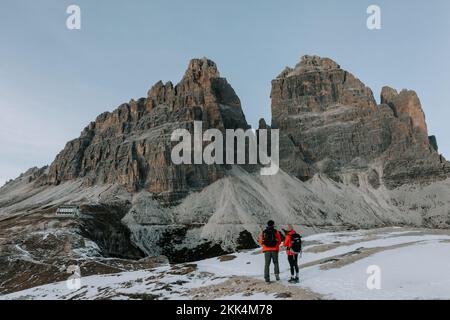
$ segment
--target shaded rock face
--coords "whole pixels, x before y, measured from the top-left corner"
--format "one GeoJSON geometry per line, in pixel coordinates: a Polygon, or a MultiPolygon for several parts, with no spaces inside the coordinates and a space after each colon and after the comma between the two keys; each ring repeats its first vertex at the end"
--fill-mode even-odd
{"type": "Polygon", "coordinates": [[[119,203],[107,205],[85,205],[81,208],[84,213],[88,213],[88,218],[80,220],[80,234],[86,238],[96,243],[101,251],[102,256],[126,259],[139,259],[145,257],[144,253],[134,246],[130,240],[131,236],[128,228],[122,224],[121,220],[130,208],[126,203],[119,203]]]}
{"type": "MultiPolygon", "coordinates": [[[[288,172],[303,181],[307,181],[314,173],[313,168],[308,164],[305,161],[304,155],[300,151],[293,141],[292,136],[285,133],[282,130],[279,134],[279,148],[280,152],[279,165],[284,171],[288,172]]],[[[271,127],[267,125],[264,119],[259,120],[259,126],[257,136],[259,140],[259,130],[267,130],[268,134],[268,150],[271,150],[271,131],[270,133],[271,127]]]]}
{"type": "Polygon", "coordinates": [[[152,87],[147,97],[124,104],[111,113],[107,112],[102,114],[84,130],[79,138],[69,142],[49,168],[48,176],[43,179],[44,183],[56,184],[73,179],[82,178],[87,186],[108,183],[118,183],[127,187],[131,193],[143,189],[158,195],[169,202],[184,196],[188,191],[201,189],[222,177],[225,170],[221,166],[191,165],[174,166],[171,160],[171,151],[174,144],[170,142],[170,136],[175,129],[186,129],[193,133],[193,121],[203,121],[204,130],[211,128],[225,129],[248,128],[239,99],[225,78],[221,78],[214,62],[205,58],[192,60],[182,80],[175,86],[170,83],[159,82],[152,87]]]}
{"type": "Polygon", "coordinates": [[[431,146],[432,146],[435,151],[436,151],[440,150],[438,148],[437,138],[433,135],[429,137],[429,142],[431,146]]]}
{"type": "MultiPolygon", "coordinates": [[[[374,185],[378,186],[375,177],[380,175],[387,186],[393,188],[404,184],[445,178],[449,172],[448,163],[437,154],[435,146],[430,143],[424,114],[420,101],[415,92],[404,90],[400,92],[388,87],[383,88],[380,106],[375,101],[372,91],[359,80],[330,59],[313,56],[304,56],[299,64],[294,68],[286,68],[272,83],[272,106],[273,126],[280,129],[282,135],[289,137],[293,144],[280,144],[280,165],[282,169],[304,180],[304,172],[310,172],[310,179],[315,172],[324,172],[337,181],[341,181],[341,176],[350,170],[367,171],[372,178],[374,185]],[[293,157],[292,146],[295,146],[296,158],[302,159],[309,168],[301,173],[292,166],[293,161],[282,161],[293,157]],[[373,173],[373,166],[379,167],[379,172],[373,173]]],[[[351,177],[351,183],[358,185],[354,177],[351,177]]]]}
{"type": "Polygon", "coordinates": [[[395,117],[402,121],[407,123],[410,122],[410,129],[412,129],[412,135],[416,144],[422,144],[426,149],[428,146],[428,132],[424,113],[419,99],[415,91],[403,90],[398,94],[396,90],[389,87],[383,87],[381,94],[381,103],[386,104],[393,110],[395,117]]]}

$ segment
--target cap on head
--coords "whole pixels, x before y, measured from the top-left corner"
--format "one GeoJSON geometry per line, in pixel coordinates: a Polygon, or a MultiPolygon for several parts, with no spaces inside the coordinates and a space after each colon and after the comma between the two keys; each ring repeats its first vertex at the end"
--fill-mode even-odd
{"type": "Polygon", "coordinates": [[[276,224],[275,223],[273,220],[269,220],[271,221],[268,221],[267,225],[270,227],[272,227],[276,224]]]}

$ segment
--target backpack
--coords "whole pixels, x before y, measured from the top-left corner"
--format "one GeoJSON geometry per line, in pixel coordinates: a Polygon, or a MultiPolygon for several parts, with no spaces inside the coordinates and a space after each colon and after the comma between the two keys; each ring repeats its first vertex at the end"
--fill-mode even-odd
{"type": "Polygon", "coordinates": [[[291,251],[296,254],[300,254],[302,251],[302,237],[297,233],[291,235],[291,251]]]}
{"type": "Polygon", "coordinates": [[[263,235],[263,244],[267,247],[272,248],[277,246],[278,244],[278,240],[276,236],[277,231],[273,228],[268,228],[264,230],[263,235]]]}

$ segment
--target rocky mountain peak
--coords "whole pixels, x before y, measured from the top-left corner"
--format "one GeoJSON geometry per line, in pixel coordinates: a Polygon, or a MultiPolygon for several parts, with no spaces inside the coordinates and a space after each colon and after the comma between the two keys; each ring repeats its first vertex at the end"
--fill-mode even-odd
{"type": "Polygon", "coordinates": [[[192,59],[190,62],[183,78],[183,80],[190,79],[202,83],[205,81],[216,78],[220,78],[220,73],[218,70],[216,63],[212,61],[205,57],[201,59],[192,59]]]}
{"type": "Polygon", "coordinates": [[[328,58],[323,58],[316,56],[304,56],[295,68],[286,68],[276,79],[272,81],[272,90],[271,94],[272,102],[272,115],[275,123],[289,115],[304,111],[313,112],[322,112],[340,105],[354,106],[360,108],[374,108],[376,105],[372,90],[350,73],[344,70],[335,62],[328,58]]]}
{"type": "Polygon", "coordinates": [[[216,63],[206,58],[201,59],[192,59],[181,81],[175,86],[170,82],[164,84],[160,81],[153,86],[148,93],[147,99],[145,103],[146,109],[150,111],[159,106],[163,105],[168,107],[173,112],[187,108],[198,111],[199,106],[203,111],[200,113],[196,111],[195,120],[204,120],[206,126],[220,129],[229,128],[245,128],[248,126],[242,111],[240,100],[231,86],[225,78],[221,78],[216,63]],[[225,109],[223,106],[229,106],[225,109]]]}
{"type": "Polygon", "coordinates": [[[341,69],[340,65],[336,63],[336,62],[329,58],[325,58],[315,55],[305,55],[301,57],[300,62],[293,68],[286,67],[286,68],[277,78],[284,78],[298,75],[310,72],[321,72],[341,69]]]}
{"type": "Polygon", "coordinates": [[[388,104],[389,106],[390,101],[392,101],[398,94],[397,90],[388,86],[384,86],[382,89],[381,94],[381,104],[388,104]]]}
{"type": "Polygon", "coordinates": [[[350,171],[382,164],[383,178],[388,187],[395,187],[407,183],[446,178],[450,166],[437,153],[437,144],[433,138],[429,139],[425,116],[419,99],[415,91],[403,90],[399,93],[394,88],[384,87],[381,94],[381,104],[377,106],[371,89],[350,73],[344,70],[333,60],[316,56],[304,56],[295,68],[286,68],[272,83],[272,114],[274,127],[281,129],[283,135],[288,136],[292,143],[287,143],[281,146],[281,168],[302,179],[309,177],[316,172],[324,172],[340,181],[350,171]],[[300,157],[304,162],[300,167],[295,165],[300,157]],[[292,147],[298,154],[292,156],[292,147]]]}
{"type": "Polygon", "coordinates": [[[147,98],[131,101],[120,106],[112,112],[103,113],[85,129],[79,138],[69,142],[50,167],[46,183],[57,184],[70,180],[82,179],[85,185],[113,183],[125,186],[131,192],[145,190],[158,195],[169,201],[182,197],[190,191],[200,189],[221,178],[225,170],[219,166],[191,165],[175,166],[171,160],[171,133],[176,129],[185,129],[193,131],[193,121],[202,121],[204,129],[215,128],[222,130],[248,127],[239,99],[228,81],[221,77],[216,65],[212,60],[204,59],[192,59],[182,80],[175,86],[170,82],[164,83],[159,81],[149,90],[147,98]]]}
{"type": "Polygon", "coordinates": [[[389,105],[393,111],[396,117],[407,117],[411,119],[414,129],[423,135],[423,139],[428,137],[428,131],[425,119],[425,115],[422,108],[420,100],[415,91],[404,89],[399,93],[395,89],[388,87],[383,87],[381,94],[381,103],[389,105]]]}
{"type": "MultiPolygon", "coordinates": [[[[414,91],[404,90],[400,92],[390,87],[383,88],[381,95],[381,104],[377,105],[370,88],[331,59],[305,55],[295,67],[285,69],[282,76],[272,81],[272,128],[280,129],[280,168],[302,180],[310,180],[317,172],[326,174],[340,182],[348,172],[365,170],[373,176],[379,178],[375,185],[383,183],[393,188],[406,183],[435,180],[447,177],[450,167],[443,157],[438,155],[436,137],[429,137],[424,114],[419,98],[414,91]]],[[[86,127],[79,138],[69,142],[49,168],[43,182],[56,185],[69,180],[82,179],[85,185],[115,183],[125,186],[132,192],[146,190],[154,194],[167,195],[167,199],[185,195],[192,190],[199,190],[224,176],[224,167],[200,165],[174,166],[170,158],[170,133],[179,128],[193,130],[193,121],[203,121],[203,129],[214,128],[221,130],[248,127],[239,99],[227,80],[221,77],[216,64],[207,58],[191,60],[183,77],[178,84],[158,82],[150,89],[147,97],[125,103],[112,112],[105,112],[86,127]]],[[[262,120],[260,128],[270,128],[262,120]]]]}

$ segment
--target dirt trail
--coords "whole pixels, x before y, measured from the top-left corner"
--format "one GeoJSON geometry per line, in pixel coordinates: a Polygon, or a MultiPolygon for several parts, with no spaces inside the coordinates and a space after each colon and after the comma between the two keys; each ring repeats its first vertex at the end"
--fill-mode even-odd
{"type": "Polygon", "coordinates": [[[420,242],[412,242],[410,243],[400,244],[386,247],[364,248],[360,248],[356,250],[340,255],[330,257],[309,263],[301,265],[300,264],[300,268],[305,268],[317,265],[320,265],[320,270],[328,270],[336,268],[340,268],[358,261],[378,253],[390,250],[411,246],[416,244],[420,242]]]}
{"type": "Polygon", "coordinates": [[[234,277],[220,284],[198,288],[190,291],[186,294],[196,300],[206,300],[217,299],[238,294],[242,294],[243,297],[250,297],[255,294],[260,293],[264,293],[269,295],[274,294],[276,298],[298,300],[319,300],[324,298],[321,295],[304,288],[293,285],[286,285],[280,282],[274,282],[270,284],[266,284],[264,281],[247,277],[234,277]]]}

